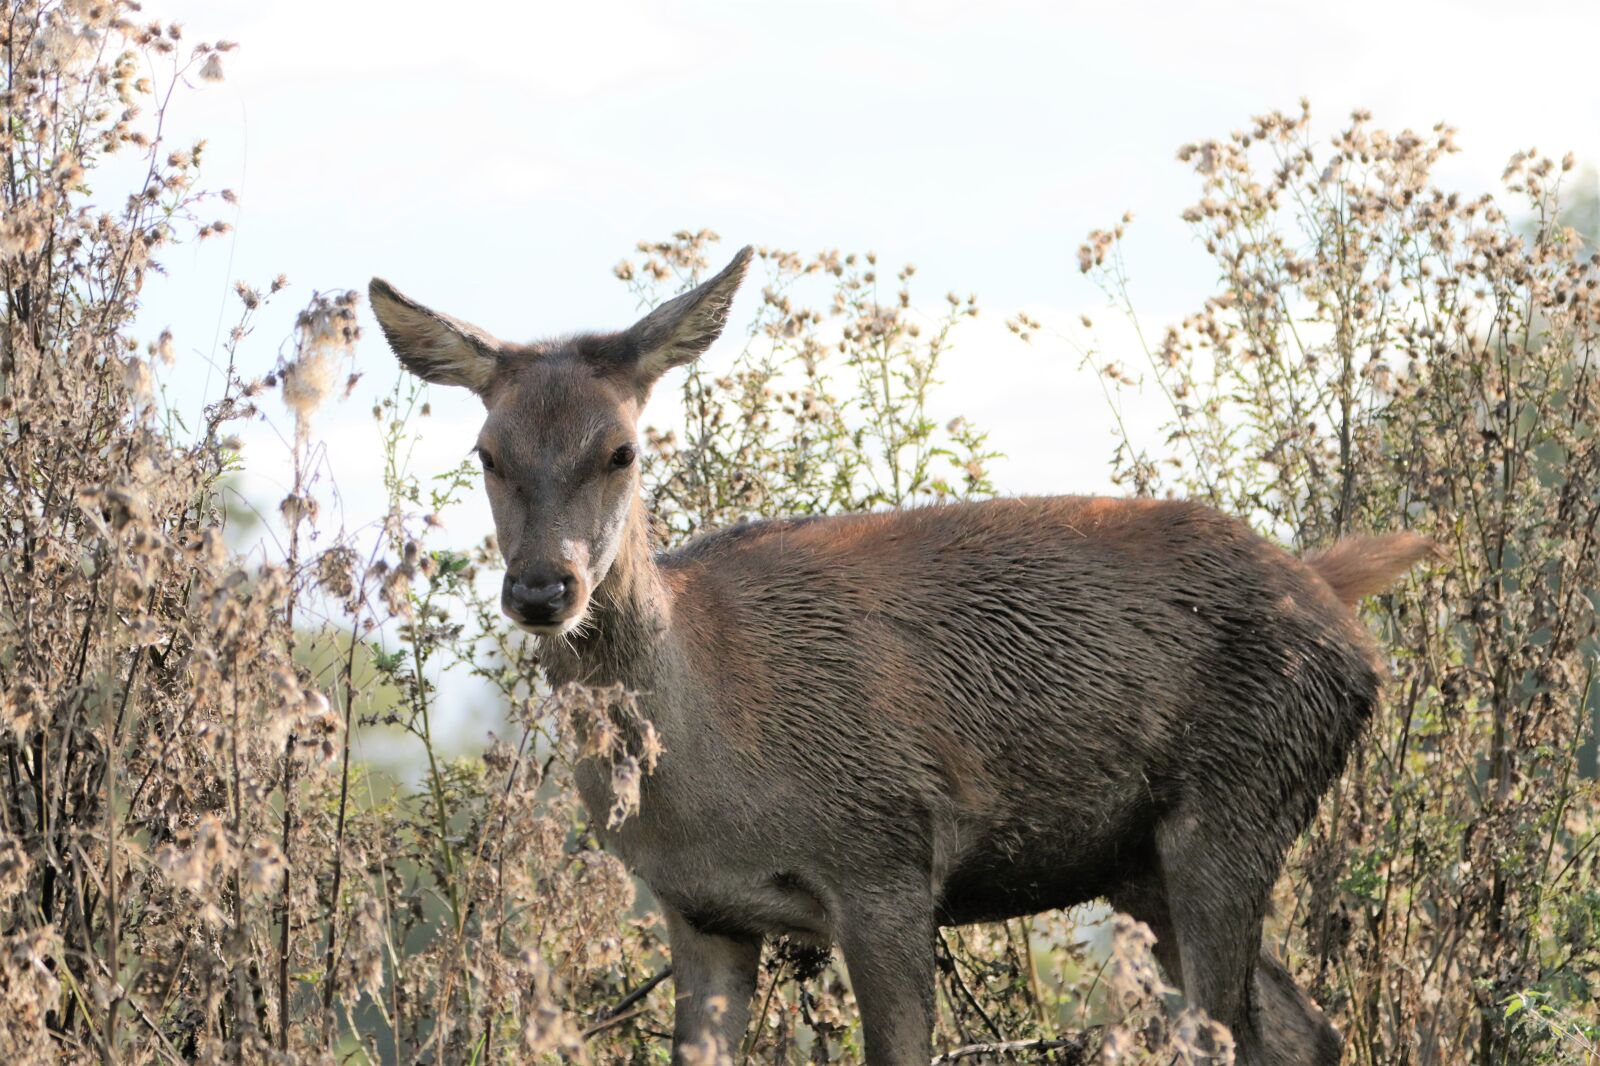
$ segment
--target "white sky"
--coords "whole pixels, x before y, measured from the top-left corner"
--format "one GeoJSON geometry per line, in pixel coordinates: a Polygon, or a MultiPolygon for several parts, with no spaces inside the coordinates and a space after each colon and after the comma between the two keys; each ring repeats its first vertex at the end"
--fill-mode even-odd
{"type": "MultiPolygon", "coordinates": [[[[226,62],[228,81],[180,98],[174,130],[208,137],[205,178],[241,193],[235,236],[170,254],[173,282],[151,285],[144,324],[175,327],[183,353],[210,353],[230,276],[261,283],[281,270],[295,283],[253,338],[251,355],[269,365],[292,312],[314,288],[358,288],[380,273],[422,300],[513,339],[630,322],[634,302],[608,270],[638,240],[707,225],[722,233],[728,251],[745,242],[797,248],[876,249],[888,264],[918,263],[920,301],[935,311],[947,289],[978,292],[986,314],[948,364],[950,392],[1011,457],[998,471],[1012,492],[1103,489],[1109,429],[1098,388],[1069,353],[1016,345],[1000,326],[1013,310],[1101,313],[1103,300],[1072,263],[1084,232],[1136,212],[1127,252],[1139,302],[1154,323],[1199,305],[1212,274],[1177,217],[1196,185],[1172,154],[1178,144],[1246,125],[1250,115],[1309,96],[1328,133],[1354,106],[1371,108],[1381,124],[1427,126],[1445,117],[1463,130],[1450,175],[1469,191],[1493,187],[1506,155],[1531,145],[1600,162],[1600,5],[1588,3],[1043,4],[999,3],[551,3],[149,0],[147,15],[184,22],[191,39],[231,38],[243,44],[226,62]]],[[[323,423],[338,442],[336,470],[354,506],[369,478],[370,404],[353,402],[323,423]]],[[[469,397],[436,395],[441,450],[459,456],[478,408],[469,397]]],[[[368,393],[388,387],[394,364],[371,320],[360,355],[368,393]]]]}
{"type": "MultiPolygon", "coordinates": [[[[1251,115],[1310,97],[1325,137],[1357,106],[1391,129],[1449,120],[1463,131],[1447,177],[1470,193],[1494,188],[1507,155],[1530,145],[1600,163],[1600,3],[1464,2],[981,3],[549,2],[318,0],[147,0],[145,16],[183,22],[190,40],[230,38],[243,46],[226,58],[227,81],[180,97],[172,120],[175,137],[206,136],[205,183],[240,192],[234,235],[168,254],[172,278],[150,284],[142,324],[149,334],[174,327],[181,358],[171,388],[197,397],[220,321],[235,317],[232,278],[263,284],[281,271],[294,283],[246,346],[247,367],[264,373],[311,289],[360,288],[379,273],[422,301],[510,338],[627,325],[636,308],[609,268],[639,240],[708,225],[733,249],[746,242],[799,249],[877,249],[886,264],[917,263],[919,302],[936,311],[947,289],[978,292],[984,312],[946,364],[950,402],[994,433],[1000,485],[1011,492],[1105,491],[1111,427],[1097,384],[1062,345],[1020,346],[1001,325],[1018,308],[1063,324],[1084,310],[1106,320],[1103,297],[1075,268],[1075,250],[1086,231],[1135,211],[1126,253],[1148,329],[1199,306],[1214,276],[1177,216],[1197,187],[1173,154],[1179,144],[1243,127],[1251,115]]],[[[395,364],[364,307],[363,388],[320,422],[352,526],[371,520],[381,503],[371,401],[393,383],[395,364]]],[[[472,441],[479,410],[472,398],[435,389],[436,416],[417,462],[425,470],[454,464],[472,441]]],[[[251,492],[270,508],[279,498],[285,448],[268,430],[246,436],[251,492]]],[[[471,543],[488,530],[487,508],[476,502],[447,518],[452,537],[471,543]]],[[[707,358],[732,358],[726,342],[707,358]]]]}

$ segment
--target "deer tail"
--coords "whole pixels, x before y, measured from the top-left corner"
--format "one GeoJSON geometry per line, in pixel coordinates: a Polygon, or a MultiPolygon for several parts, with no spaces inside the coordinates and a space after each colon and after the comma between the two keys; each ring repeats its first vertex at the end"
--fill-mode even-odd
{"type": "Polygon", "coordinates": [[[1307,562],[1343,602],[1353,607],[1364,597],[1386,590],[1404,573],[1425,557],[1441,558],[1442,554],[1435,544],[1422,535],[1410,532],[1375,536],[1358,536],[1341,539],[1330,547],[1308,558],[1307,562]]]}

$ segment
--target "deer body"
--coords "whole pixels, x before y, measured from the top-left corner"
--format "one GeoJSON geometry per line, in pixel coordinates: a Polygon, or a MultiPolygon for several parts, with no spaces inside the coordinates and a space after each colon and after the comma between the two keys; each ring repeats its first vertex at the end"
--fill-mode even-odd
{"type": "MultiPolygon", "coordinates": [[[[842,948],[861,1010],[871,1064],[927,1063],[933,1015],[934,941],[938,925],[1008,918],[1104,897],[1153,927],[1162,966],[1191,1001],[1234,1030],[1243,1063],[1336,1063],[1338,1036],[1259,942],[1266,901],[1287,847],[1305,826],[1374,707],[1379,677],[1373,646],[1346,603],[1390,581],[1427,549],[1408,537],[1343,542],[1322,560],[1298,561],[1217,512],[1189,503],[1058,497],[947,505],[893,513],[747,523],[653,557],[627,435],[650,384],[666,367],[696,356],[719,331],[747,256],[626,332],[514,350],[374,283],[374,305],[397,353],[424,377],[474,387],[490,410],[481,444],[507,569],[506,611],[542,638],[541,657],[553,683],[623,684],[638,693],[666,751],[642,786],[639,813],[603,835],[664,905],[678,990],[674,1058],[697,1046],[737,1051],[765,937],[787,935],[842,948]]],[[[589,766],[578,783],[598,822],[612,803],[603,773],[589,766]]]]}
{"type": "MultiPolygon", "coordinates": [[[[1259,766],[1258,752],[1296,737],[1286,784],[1272,803],[1310,811],[1360,725],[1376,684],[1364,636],[1314,572],[1213,511],[1186,503],[1042,497],[819,520],[754,523],[702,538],[676,554],[638,561],[656,595],[610,601],[603,585],[589,634],[549,642],[543,653],[554,682],[623,683],[639,692],[670,757],[645,782],[640,812],[611,841],[662,897],[702,924],[756,933],[832,935],[826,919],[870,855],[872,866],[901,866],[928,885],[940,917],[951,924],[1011,917],[1104,897],[1149,850],[1156,818],[1198,790],[1237,790],[1240,768],[1259,766]],[[611,629],[657,633],[652,647],[616,653],[611,629]],[[1309,688],[1320,706],[1297,696],[1296,686],[1309,688]]],[[[1276,809],[1238,828],[1275,837],[1276,809]]],[[[590,807],[607,811],[611,799],[595,790],[590,807]]]]}

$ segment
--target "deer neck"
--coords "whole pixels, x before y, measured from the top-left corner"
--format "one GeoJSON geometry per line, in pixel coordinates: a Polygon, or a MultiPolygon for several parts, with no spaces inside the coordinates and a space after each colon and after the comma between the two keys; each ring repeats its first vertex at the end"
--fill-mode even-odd
{"type": "Polygon", "coordinates": [[[541,638],[541,658],[553,687],[572,682],[593,685],[622,684],[637,691],[647,688],[671,615],[671,591],[655,564],[648,514],[642,499],[637,498],[624,527],[617,557],[592,595],[588,617],[582,628],[561,637],[541,638]]]}

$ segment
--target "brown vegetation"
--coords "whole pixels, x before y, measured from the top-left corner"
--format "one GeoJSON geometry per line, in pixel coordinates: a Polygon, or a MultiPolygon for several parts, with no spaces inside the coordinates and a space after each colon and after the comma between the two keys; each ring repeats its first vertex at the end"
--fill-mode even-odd
{"type": "MultiPolygon", "coordinates": [[[[625,692],[537,694],[530,650],[507,635],[473,579],[495,551],[432,548],[430,516],[476,481],[467,468],[437,480],[405,467],[408,424],[425,406],[403,387],[377,408],[392,506],[375,537],[324,528],[313,415],[338,392],[357,330],[351,296],[312,298],[282,365],[258,379],[240,370],[254,312],[282,286],[242,287],[222,398],[185,424],[151,392],[151,365],[172,358],[173,338],[134,339],[140,282],[173,240],[225,232],[194,185],[199,151],[161,140],[163,104],[187,77],[220,78],[227,43],[192,46],[113,0],[8,0],[0,21],[5,77],[0,364],[0,1050],[18,1061],[540,1061],[661,1061],[672,1004],[659,927],[621,865],[598,849],[570,782],[574,759],[604,758],[622,784],[646,768],[625,692]],[[295,419],[296,484],[279,505],[284,550],[264,565],[228,553],[221,480],[238,465],[234,423],[266,415],[295,419]],[[432,728],[439,668],[471,669],[502,693],[514,728],[473,759],[444,760],[432,728]],[[417,752],[418,781],[390,781],[350,758],[353,730],[398,728],[417,752]],[[84,176],[112,154],[141,158],[142,181],[121,201],[88,198],[84,176]]],[[[1435,190],[1428,176],[1450,133],[1386,135],[1362,117],[1316,152],[1303,114],[1184,150],[1204,189],[1189,217],[1220,267],[1220,291],[1148,353],[1140,374],[1172,400],[1167,441],[1122,440],[1116,468],[1134,492],[1181,491],[1231,510],[1299,551],[1323,546],[1345,530],[1418,530],[1447,548],[1450,563],[1373,604],[1371,620],[1390,650],[1391,694],[1363,750],[1291,860],[1271,932],[1292,968],[1347,1034],[1347,1062],[1587,1062],[1595,1057],[1600,883],[1593,729],[1600,458],[1594,362],[1600,291],[1593,251],[1562,223],[1558,163],[1525,154],[1506,173],[1525,210],[1435,190]]],[[[901,505],[991,492],[983,434],[927,414],[940,358],[975,301],[952,295],[943,316],[914,315],[909,267],[889,285],[870,256],[766,254],[767,288],[745,352],[728,375],[689,374],[686,428],[651,435],[648,462],[663,541],[746,517],[901,505]]],[[[970,1053],[1188,1061],[1213,1036],[1163,1001],[1144,929],[1116,919],[1087,942],[1073,915],[947,931],[941,942],[941,1045],[1034,1041],[1034,1049],[970,1053]]],[[[750,1062],[850,1061],[859,1055],[848,988],[825,957],[780,944],[764,964],[750,1062]]],[[[617,272],[651,303],[701,271],[710,233],[647,245],[617,272]]],[[[1120,303],[1128,292],[1112,230],[1082,256],[1120,303]]],[[[1136,371],[1094,359],[1113,384],[1136,371]]]]}
{"type": "MultiPolygon", "coordinates": [[[[1202,184],[1202,199],[1183,214],[1219,269],[1220,291],[1143,355],[1142,378],[1170,401],[1170,435],[1158,446],[1124,438],[1116,455],[1119,478],[1138,492],[1176,491],[1213,502],[1303,551],[1352,530],[1416,530],[1442,547],[1446,564],[1377,605],[1371,617],[1392,653],[1390,695],[1368,741],[1280,884],[1280,940],[1347,1033],[1349,1062],[1591,1061],[1595,1054],[1600,886],[1595,824],[1600,802],[1593,759],[1600,502],[1600,391],[1595,378],[1600,315],[1600,255],[1564,218],[1560,182],[1575,162],[1518,152],[1503,175],[1517,208],[1437,188],[1430,170],[1453,146],[1453,129],[1388,134],[1361,112],[1323,148],[1315,144],[1307,109],[1265,116],[1227,138],[1181,149],[1202,184]]],[[[1122,308],[1133,313],[1115,234],[1092,235],[1080,258],[1122,308]]],[[[1134,378],[1128,367],[1101,366],[1115,389],[1134,378]]]]}

